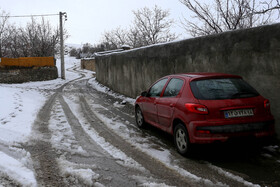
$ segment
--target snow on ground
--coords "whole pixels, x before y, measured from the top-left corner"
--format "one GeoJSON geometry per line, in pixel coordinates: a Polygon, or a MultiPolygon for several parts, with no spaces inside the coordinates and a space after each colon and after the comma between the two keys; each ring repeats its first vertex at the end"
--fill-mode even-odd
{"type": "MultiPolygon", "coordinates": [[[[115,159],[117,163],[125,167],[129,167],[147,173],[146,169],[137,162],[128,156],[123,152],[116,147],[110,144],[93,129],[90,124],[80,112],[80,107],[75,96],[66,97],[64,96],[65,100],[71,109],[75,116],[79,116],[79,122],[86,133],[101,147],[110,155],[115,159]]],[[[95,173],[90,169],[85,170],[83,169],[77,169],[83,167],[81,165],[69,162],[63,159],[59,159],[60,167],[64,175],[70,174],[72,176],[81,180],[87,178],[84,180],[88,185],[93,183],[93,181],[99,178],[99,175],[95,173]],[[83,172],[77,172],[81,170],[83,172]]],[[[128,176],[138,181],[139,186],[156,187],[170,187],[163,183],[156,183],[154,178],[150,177],[149,178],[141,176],[136,176],[128,176]]],[[[98,183],[101,187],[102,184],[95,182],[92,186],[98,186],[98,183]]],[[[95,167],[93,164],[91,167],[95,167]]]]}
{"type": "Polygon", "coordinates": [[[33,171],[29,169],[23,164],[19,161],[9,156],[2,152],[0,152],[0,172],[10,177],[10,179],[11,179],[24,186],[36,186],[37,184],[33,171]]]}
{"type": "MultiPolygon", "coordinates": [[[[0,176],[8,176],[10,181],[11,180],[24,186],[36,186],[36,180],[34,176],[30,154],[23,150],[16,149],[15,147],[20,144],[26,142],[31,134],[32,125],[40,109],[44,104],[49,96],[53,94],[55,89],[59,88],[66,83],[81,77],[81,74],[72,70],[75,68],[85,75],[84,79],[92,77],[93,72],[80,69],[80,60],[73,58],[67,57],[65,59],[66,77],[65,81],[60,78],[54,80],[38,82],[31,82],[19,84],[0,84],[0,148],[5,150],[4,152],[0,152],[0,176]]],[[[50,130],[52,133],[51,142],[55,149],[68,151],[73,154],[78,153],[82,155],[86,154],[82,147],[78,146],[77,142],[74,138],[73,133],[65,117],[61,108],[57,103],[54,109],[57,113],[52,112],[50,122],[50,130]],[[57,133],[55,132],[64,131],[64,134],[57,133]]],[[[57,161],[63,175],[71,175],[83,181],[88,185],[103,186],[98,183],[92,183],[93,179],[97,178],[99,174],[95,174],[91,169],[78,169],[79,167],[73,163],[65,161],[62,156],[57,161]]],[[[102,138],[98,136],[96,132],[90,131],[91,136],[114,157],[119,159],[119,163],[128,167],[136,167],[141,170],[145,170],[140,165],[120,151],[109,144],[102,138]]],[[[61,76],[60,65],[60,61],[58,58],[57,63],[59,77],[61,76]]],[[[133,102],[133,99],[127,99],[128,102],[133,102]]],[[[123,96],[118,96],[114,94],[115,97],[121,97],[125,99],[123,96]]],[[[83,128],[90,128],[86,126],[83,128]]]]}
{"type": "Polygon", "coordinates": [[[74,101],[67,99],[69,98],[64,98],[67,102],[72,111],[76,113],[74,114],[77,116],[79,116],[79,120],[84,130],[95,142],[107,152],[114,158],[116,159],[118,163],[124,166],[133,168],[138,169],[142,171],[145,171],[145,168],[144,168],[138,163],[134,160],[129,157],[124,153],[123,152],[107,142],[106,141],[103,137],[99,136],[97,132],[94,130],[83,116],[84,115],[79,114],[80,109],[78,104],[73,102],[74,101]]]}
{"type": "MultiPolygon", "coordinates": [[[[51,90],[55,89],[68,82],[81,76],[80,75],[72,72],[66,71],[66,80],[58,79],[54,80],[39,82],[31,82],[19,84],[0,84],[0,101],[1,105],[0,110],[0,142],[10,145],[14,142],[24,142],[31,132],[32,124],[39,110],[43,105],[48,97],[52,93],[43,91],[47,89],[51,90]]],[[[66,69],[78,65],[79,61],[73,58],[68,58],[64,61],[66,61],[66,69]]],[[[58,68],[60,68],[60,63],[58,59],[58,68]]]]}
{"type": "Polygon", "coordinates": [[[254,184],[245,180],[241,177],[235,175],[226,171],[219,167],[213,165],[209,163],[208,162],[208,166],[213,169],[213,170],[218,172],[220,174],[224,176],[235,180],[246,186],[255,187],[260,187],[260,185],[254,184]]]}
{"type": "Polygon", "coordinates": [[[131,104],[134,105],[134,104],[136,100],[136,99],[131,98],[127,97],[124,96],[119,94],[112,91],[107,87],[104,86],[96,81],[96,78],[91,78],[93,79],[90,79],[88,83],[95,89],[99,91],[100,92],[102,92],[110,95],[116,98],[124,100],[121,102],[123,103],[115,103],[115,105],[118,104],[125,104],[126,102],[131,104]]]}
{"type": "Polygon", "coordinates": [[[82,155],[87,155],[86,151],[79,145],[65,116],[62,108],[57,99],[56,102],[52,110],[51,114],[51,118],[49,124],[49,128],[52,133],[51,134],[51,140],[52,146],[58,150],[71,153],[72,154],[78,153],[82,155]]]}
{"type": "Polygon", "coordinates": [[[148,137],[145,139],[141,138],[141,136],[131,136],[131,134],[137,134],[137,132],[130,132],[128,131],[133,131],[127,128],[127,124],[124,124],[114,119],[111,119],[102,114],[97,112],[103,106],[101,106],[97,104],[92,104],[91,106],[93,110],[92,111],[108,128],[113,129],[116,133],[122,137],[128,142],[135,147],[149,155],[155,159],[159,160],[162,163],[167,167],[172,169],[179,172],[177,173],[183,177],[186,177],[194,181],[203,183],[210,186],[224,186],[224,184],[219,183],[213,184],[210,180],[199,177],[181,168],[173,163],[172,164],[171,154],[169,150],[163,148],[159,149],[156,149],[157,145],[154,145],[150,142],[159,142],[159,140],[155,140],[153,141],[148,139],[154,137],[148,137]]]}
{"type": "Polygon", "coordinates": [[[41,93],[37,91],[20,88],[8,87],[0,87],[0,101],[1,105],[0,110],[0,141],[4,143],[12,144],[14,142],[21,142],[26,141],[31,131],[32,124],[36,115],[38,111],[42,106],[46,99],[46,97],[41,93]]]}
{"type": "MultiPolygon", "coordinates": [[[[66,71],[66,79],[64,80],[59,78],[55,80],[36,82],[31,82],[19,84],[0,84],[0,147],[6,151],[0,153],[0,176],[9,176],[9,178],[24,186],[37,186],[32,167],[29,165],[32,165],[29,153],[23,154],[24,150],[19,150],[15,148],[18,144],[26,142],[31,133],[33,123],[37,115],[39,110],[44,104],[47,99],[52,93],[50,90],[56,89],[68,82],[81,76],[81,75],[70,71],[66,71]]],[[[74,66],[79,67],[79,61],[74,58],[66,57],[65,60],[65,65],[66,69],[70,68],[74,66]]],[[[57,64],[59,75],[60,77],[60,60],[57,60],[57,64]]]]}
{"type": "MultiPolygon", "coordinates": [[[[66,159],[62,157],[57,160],[58,162],[58,164],[62,171],[62,175],[66,177],[71,176],[73,176],[73,180],[77,179],[82,181],[88,186],[104,186],[97,182],[92,182],[96,180],[100,177],[100,175],[92,171],[92,169],[87,169],[88,165],[85,165],[73,163],[66,160],[66,159]],[[85,167],[85,169],[82,168],[85,167]]],[[[94,167],[94,165],[91,165],[91,167],[94,167]]]]}

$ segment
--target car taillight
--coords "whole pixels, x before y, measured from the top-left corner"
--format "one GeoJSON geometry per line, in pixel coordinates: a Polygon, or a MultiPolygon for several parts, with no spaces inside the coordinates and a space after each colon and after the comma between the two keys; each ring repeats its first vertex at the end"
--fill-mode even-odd
{"type": "Polygon", "coordinates": [[[188,111],[195,113],[202,114],[208,114],[208,110],[206,106],[200,104],[190,103],[186,103],[185,106],[186,107],[188,111]]]}
{"type": "Polygon", "coordinates": [[[268,99],[267,99],[265,100],[264,101],[264,108],[268,110],[270,110],[270,103],[268,99]]]}

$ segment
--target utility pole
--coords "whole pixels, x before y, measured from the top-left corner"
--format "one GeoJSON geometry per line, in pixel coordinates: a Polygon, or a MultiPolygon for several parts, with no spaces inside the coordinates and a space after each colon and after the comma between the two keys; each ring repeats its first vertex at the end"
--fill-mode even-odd
{"type": "Polygon", "coordinates": [[[63,21],[62,16],[63,18],[64,14],[67,21],[66,14],[66,12],[59,12],[60,28],[60,49],[61,65],[61,78],[64,79],[65,79],[65,69],[64,54],[64,45],[63,30],[63,21]]]}

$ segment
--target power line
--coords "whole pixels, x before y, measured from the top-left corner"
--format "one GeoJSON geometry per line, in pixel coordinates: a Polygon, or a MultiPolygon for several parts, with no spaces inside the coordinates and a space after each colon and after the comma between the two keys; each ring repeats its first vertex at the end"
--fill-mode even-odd
{"type": "Polygon", "coordinates": [[[22,15],[8,16],[9,15],[5,16],[0,16],[1,17],[9,17],[7,18],[11,17],[12,19],[12,17],[16,18],[25,17],[35,17],[50,16],[56,16],[60,14],[42,14],[40,15],[22,15]]]}

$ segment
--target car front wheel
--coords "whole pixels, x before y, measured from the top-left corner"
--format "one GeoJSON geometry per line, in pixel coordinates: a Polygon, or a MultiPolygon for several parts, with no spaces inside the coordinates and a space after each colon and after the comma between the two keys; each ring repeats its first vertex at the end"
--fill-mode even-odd
{"type": "Polygon", "coordinates": [[[174,130],[174,142],[178,152],[182,155],[187,156],[190,152],[190,145],[189,141],[188,134],[186,127],[182,124],[181,123],[177,125],[176,126],[174,130]]]}
{"type": "Polygon", "coordinates": [[[144,117],[142,112],[139,106],[137,106],[135,110],[135,113],[136,123],[139,128],[143,128],[145,125],[144,117]]]}

